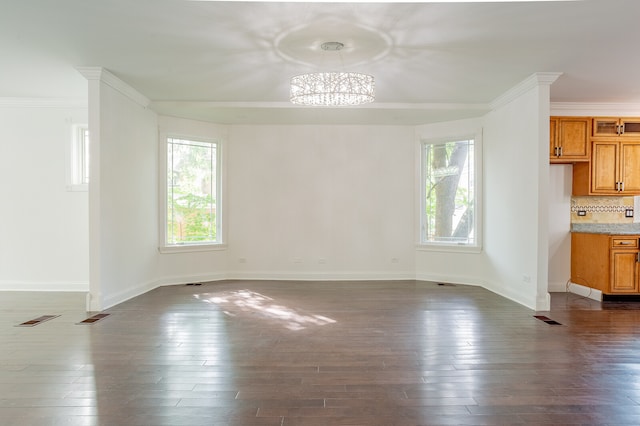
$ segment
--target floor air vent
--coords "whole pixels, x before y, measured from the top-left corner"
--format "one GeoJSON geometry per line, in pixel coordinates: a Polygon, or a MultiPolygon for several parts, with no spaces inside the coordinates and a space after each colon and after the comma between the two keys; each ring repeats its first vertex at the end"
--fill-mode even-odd
{"type": "Polygon", "coordinates": [[[545,322],[546,323],[552,325],[562,325],[562,324],[545,316],[534,316],[534,318],[538,319],[545,322]]]}
{"type": "Polygon", "coordinates": [[[111,314],[97,314],[84,320],[78,323],[75,324],[79,325],[83,325],[92,324],[110,315],[111,314]]]}
{"type": "Polygon", "coordinates": [[[37,318],[22,323],[18,325],[15,326],[19,327],[32,327],[53,319],[58,317],[61,315],[44,315],[37,318]]]}

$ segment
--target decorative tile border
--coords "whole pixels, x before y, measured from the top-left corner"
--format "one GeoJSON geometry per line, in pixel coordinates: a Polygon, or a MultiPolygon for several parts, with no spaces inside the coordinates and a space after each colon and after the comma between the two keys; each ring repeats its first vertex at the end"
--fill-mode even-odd
{"type": "Polygon", "coordinates": [[[634,209],[634,196],[573,196],[571,200],[570,212],[571,216],[571,223],[609,223],[613,224],[618,223],[633,223],[634,209]]]}
{"type": "Polygon", "coordinates": [[[571,212],[575,213],[578,211],[584,211],[594,213],[623,213],[631,207],[627,206],[602,205],[571,205],[571,212]]]}

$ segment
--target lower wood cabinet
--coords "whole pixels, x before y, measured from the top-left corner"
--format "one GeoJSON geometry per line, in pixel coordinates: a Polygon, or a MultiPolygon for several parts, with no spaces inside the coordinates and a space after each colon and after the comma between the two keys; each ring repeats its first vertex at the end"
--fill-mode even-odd
{"type": "Polygon", "coordinates": [[[606,294],[640,294],[640,265],[638,261],[640,256],[640,235],[616,235],[581,233],[571,233],[571,281],[578,284],[597,289],[606,294]]]}
{"type": "Polygon", "coordinates": [[[610,291],[612,293],[638,293],[638,280],[637,273],[638,265],[637,261],[638,251],[632,252],[628,250],[612,250],[610,256],[611,268],[610,272],[611,276],[610,281],[611,286],[610,291]]]}

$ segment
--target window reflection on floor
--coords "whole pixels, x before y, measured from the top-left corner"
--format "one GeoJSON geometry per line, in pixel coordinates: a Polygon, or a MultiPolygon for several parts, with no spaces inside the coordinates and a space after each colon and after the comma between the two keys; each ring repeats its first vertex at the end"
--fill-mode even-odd
{"type": "Polygon", "coordinates": [[[257,314],[263,317],[281,322],[287,329],[295,331],[304,329],[311,326],[323,326],[329,324],[336,323],[336,321],[327,317],[306,312],[303,310],[289,307],[277,304],[274,299],[256,292],[248,290],[239,290],[216,294],[207,293],[193,295],[197,298],[209,303],[220,306],[224,313],[229,316],[237,316],[245,314],[257,314]]]}

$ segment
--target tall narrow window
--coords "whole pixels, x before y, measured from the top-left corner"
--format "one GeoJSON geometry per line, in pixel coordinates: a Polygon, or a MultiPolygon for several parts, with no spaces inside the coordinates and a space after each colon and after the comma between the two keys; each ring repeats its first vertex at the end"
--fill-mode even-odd
{"type": "Polygon", "coordinates": [[[477,197],[476,148],[474,138],[422,143],[422,185],[421,244],[477,246],[477,197]]]}
{"type": "Polygon", "coordinates": [[[89,184],[89,130],[87,126],[80,126],[77,128],[76,157],[76,182],[79,184],[89,184]]]}
{"type": "Polygon", "coordinates": [[[69,157],[69,166],[67,174],[67,190],[72,191],[87,191],[89,180],[89,130],[87,124],[76,124],[72,126],[72,139],[70,144],[69,157]]]}
{"type": "Polygon", "coordinates": [[[220,242],[219,188],[218,144],[214,142],[207,142],[174,138],[167,138],[166,230],[166,246],[216,244],[220,242]]]}

